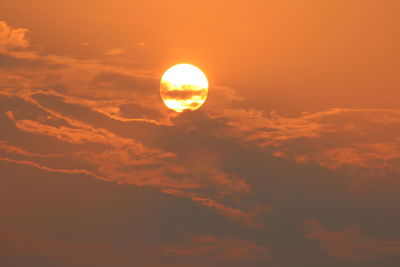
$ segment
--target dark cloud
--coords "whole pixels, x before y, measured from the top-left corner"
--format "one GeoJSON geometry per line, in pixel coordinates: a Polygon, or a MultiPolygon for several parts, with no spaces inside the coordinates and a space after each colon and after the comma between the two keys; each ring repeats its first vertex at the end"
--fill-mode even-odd
{"type": "Polygon", "coordinates": [[[192,99],[200,98],[201,99],[205,99],[207,95],[207,92],[203,91],[198,91],[189,89],[185,90],[169,90],[161,91],[162,97],[165,99],[181,100],[192,99]]]}

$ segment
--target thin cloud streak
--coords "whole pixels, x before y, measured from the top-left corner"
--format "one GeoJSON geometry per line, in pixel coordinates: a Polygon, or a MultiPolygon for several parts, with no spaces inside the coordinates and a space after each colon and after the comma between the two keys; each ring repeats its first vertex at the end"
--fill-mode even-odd
{"type": "Polygon", "coordinates": [[[7,144],[7,142],[5,141],[0,141],[0,149],[3,150],[8,153],[12,153],[30,157],[50,158],[55,158],[63,156],[60,154],[47,154],[35,153],[27,151],[22,148],[15,146],[7,144]]]}
{"type": "Polygon", "coordinates": [[[203,256],[208,255],[218,259],[226,261],[251,260],[259,260],[268,258],[269,249],[264,246],[257,245],[248,240],[235,238],[230,238],[220,239],[212,235],[206,235],[204,236],[197,236],[184,241],[183,244],[170,244],[164,247],[163,250],[165,254],[173,254],[185,257],[203,256]]]}
{"type": "Polygon", "coordinates": [[[23,160],[18,160],[7,158],[0,157],[0,161],[1,161],[18,164],[25,165],[37,168],[38,169],[50,172],[62,173],[71,174],[82,174],[87,175],[100,180],[107,181],[112,181],[112,179],[111,179],[97,175],[91,172],[86,170],[74,169],[58,169],[47,167],[31,161],[23,160]]]}

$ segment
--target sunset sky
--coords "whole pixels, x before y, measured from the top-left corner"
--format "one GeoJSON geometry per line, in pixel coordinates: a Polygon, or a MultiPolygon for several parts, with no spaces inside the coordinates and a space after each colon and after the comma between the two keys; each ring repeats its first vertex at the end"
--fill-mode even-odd
{"type": "Polygon", "coordinates": [[[317,267],[321,266],[400,267],[400,0],[277,0],[249,1],[205,0],[201,1],[69,0],[0,0],[0,266],[21,267],[204,267],[317,267]],[[167,69],[178,63],[194,64],[206,74],[209,84],[207,100],[198,110],[177,112],[166,107],[160,96],[160,79],[167,69]]]}

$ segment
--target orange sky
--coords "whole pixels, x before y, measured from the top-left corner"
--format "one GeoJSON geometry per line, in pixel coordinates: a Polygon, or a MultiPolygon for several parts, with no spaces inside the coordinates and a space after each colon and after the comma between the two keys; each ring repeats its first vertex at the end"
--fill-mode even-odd
{"type": "Polygon", "coordinates": [[[135,66],[153,71],[159,75],[169,66],[177,62],[186,61],[194,63],[206,69],[213,82],[231,86],[244,93],[262,108],[278,108],[290,110],[288,105],[301,109],[322,109],[325,105],[337,107],[362,105],[383,107],[392,106],[399,101],[398,86],[400,82],[397,72],[400,57],[399,52],[398,13],[400,2],[393,0],[376,1],[372,0],[363,1],[250,1],[245,3],[228,1],[94,1],[12,1],[4,0],[2,6],[2,17],[11,24],[18,26],[28,26],[32,31],[32,41],[47,51],[81,57],[95,57],[104,50],[117,48],[126,50],[123,58],[134,62],[135,66]],[[320,100],[313,104],[315,96],[320,100]]]}
{"type": "Polygon", "coordinates": [[[400,64],[399,1],[391,0],[313,1],[309,0],[253,1],[99,1],[1,0],[0,13],[0,265],[24,267],[41,266],[141,266],[145,267],[162,266],[308,266],[398,266],[400,262],[400,239],[398,207],[400,193],[400,64]],[[159,93],[159,79],[168,67],[183,62],[194,64],[207,74],[210,85],[207,101],[200,109],[192,112],[175,113],[164,106],[159,93]]]}

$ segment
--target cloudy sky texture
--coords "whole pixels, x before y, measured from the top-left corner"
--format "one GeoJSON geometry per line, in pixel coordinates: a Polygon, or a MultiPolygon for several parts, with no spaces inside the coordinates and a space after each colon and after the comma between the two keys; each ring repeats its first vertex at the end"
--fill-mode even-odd
{"type": "Polygon", "coordinates": [[[207,1],[98,1],[2,0],[0,10],[0,265],[24,267],[111,266],[255,266],[400,266],[400,80],[400,34],[398,30],[400,2],[394,0],[310,1],[207,1]],[[169,66],[182,62],[195,64],[207,74],[210,82],[209,96],[204,106],[195,112],[176,113],[164,107],[159,94],[159,79],[169,66]]]}

